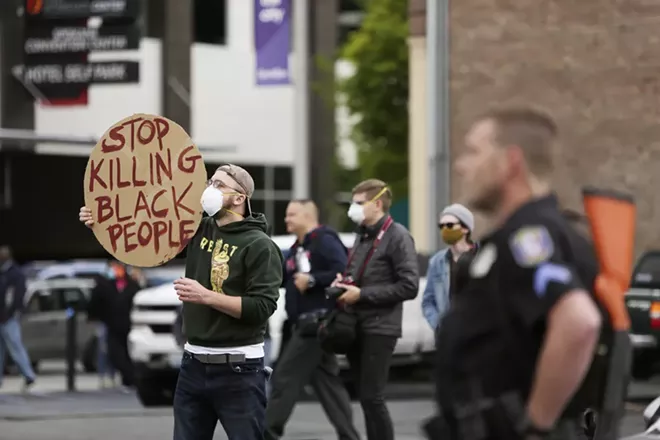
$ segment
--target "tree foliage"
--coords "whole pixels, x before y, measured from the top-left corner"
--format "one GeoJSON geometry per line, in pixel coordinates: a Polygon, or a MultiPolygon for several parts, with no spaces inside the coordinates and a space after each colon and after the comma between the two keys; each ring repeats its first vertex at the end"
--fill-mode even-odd
{"type": "Polygon", "coordinates": [[[407,42],[408,32],[407,2],[403,0],[367,0],[364,4],[366,15],[360,29],[352,33],[342,50],[342,57],[352,63],[356,69],[354,75],[339,82],[339,90],[351,115],[357,115],[356,121],[352,128],[351,137],[357,148],[361,179],[380,178],[390,184],[396,199],[406,198],[408,190],[408,98],[409,85],[408,48],[407,42]]]}

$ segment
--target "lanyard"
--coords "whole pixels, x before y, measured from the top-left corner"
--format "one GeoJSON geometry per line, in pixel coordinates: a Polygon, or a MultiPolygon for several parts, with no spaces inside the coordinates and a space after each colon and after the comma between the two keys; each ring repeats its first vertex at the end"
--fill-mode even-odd
{"type": "MultiPolygon", "coordinates": [[[[393,224],[393,220],[391,216],[388,217],[382,226],[375,240],[374,240],[371,248],[362,264],[357,276],[353,281],[357,284],[362,277],[370,260],[372,257],[377,247],[380,243],[384,235],[392,224],[393,224]]],[[[354,248],[348,259],[347,264],[347,270],[349,269],[352,261],[355,254],[355,250],[354,248]]]]}

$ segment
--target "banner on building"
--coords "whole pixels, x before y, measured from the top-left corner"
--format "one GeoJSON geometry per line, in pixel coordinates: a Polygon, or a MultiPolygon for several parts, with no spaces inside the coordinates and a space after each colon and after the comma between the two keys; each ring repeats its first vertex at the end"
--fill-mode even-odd
{"type": "Polygon", "coordinates": [[[291,0],[255,0],[255,24],[256,82],[259,86],[284,85],[290,84],[289,56],[291,37],[291,0]]]}

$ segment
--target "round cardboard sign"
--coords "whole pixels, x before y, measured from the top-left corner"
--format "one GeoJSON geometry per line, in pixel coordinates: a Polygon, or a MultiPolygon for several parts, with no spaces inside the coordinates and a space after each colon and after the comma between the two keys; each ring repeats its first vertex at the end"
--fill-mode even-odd
{"type": "Polygon", "coordinates": [[[161,116],[146,114],[137,114],[119,121],[106,131],[91,153],[85,173],[84,184],[85,206],[91,209],[94,221],[93,232],[102,246],[118,260],[129,265],[141,267],[153,267],[166,263],[183,250],[198,228],[202,217],[201,196],[205,188],[206,172],[201,154],[184,129],[174,122],[161,116]]]}

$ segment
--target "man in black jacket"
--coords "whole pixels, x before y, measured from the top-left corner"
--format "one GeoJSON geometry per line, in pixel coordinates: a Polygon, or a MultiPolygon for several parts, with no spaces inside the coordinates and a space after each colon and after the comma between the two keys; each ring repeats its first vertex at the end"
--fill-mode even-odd
{"type": "Polygon", "coordinates": [[[354,374],[360,401],[364,414],[368,440],[394,440],[394,432],[391,418],[384,400],[384,389],[387,383],[390,364],[397,340],[402,334],[402,322],[403,302],[415,298],[418,292],[419,276],[416,249],[409,231],[403,226],[393,221],[388,213],[392,202],[392,194],[385,182],[375,179],[369,179],[359,184],[353,189],[352,203],[347,215],[358,225],[358,240],[352,251],[345,275],[338,274],[334,285],[347,290],[338,300],[357,314],[357,335],[355,344],[347,354],[351,369],[354,374]]]}
{"type": "Polygon", "coordinates": [[[13,261],[11,250],[8,246],[4,245],[0,247],[0,384],[1,384],[5,361],[5,347],[25,379],[24,391],[34,384],[36,377],[26,350],[22,341],[19,316],[23,309],[24,298],[26,291],[26,279],[19,266],[13,261]]]}
{"type": "Polygon", "coordinates": [[[107,327],[107,344],[108,356],[111,363],[121,374],[123,386],[130,387],[134,385],[134,372],[133,365],[128,352],[128,337],[131,326],[131,313],[134,296],[140,289],[139,285],[132,277],[128,275],[125,266],[118,262],[114,261],[109,264],[108,271],[105,277],[96,277],[96,285],[93,290],[88,308],[89,319],[102,322],[107,327]]]}
{"type": "Polygon", "coordinates": [[[285,425],[304,386],[311,383],[322,405],[340,440],[359,440],[359,435],[353,424],[350,399],[339,375],[339,367],[335,355],[323,350],[316,336],[319,319],[334,305],[326,298],[324,290],[334,281],[336,273],[344,270],[347,259],[347,252],[336,232],[328,227],[319,225],[317,208],[313,201],[296,199],[288,204],[285,220],[288,232],[295,234],[297,238],[285,262],[283,284],[286,290],[286,312],[294,327],[292,336],[278,361],[272,380],[272,390],[266,413],[266,440],[276,440],[283,435],[285,425]]]}

